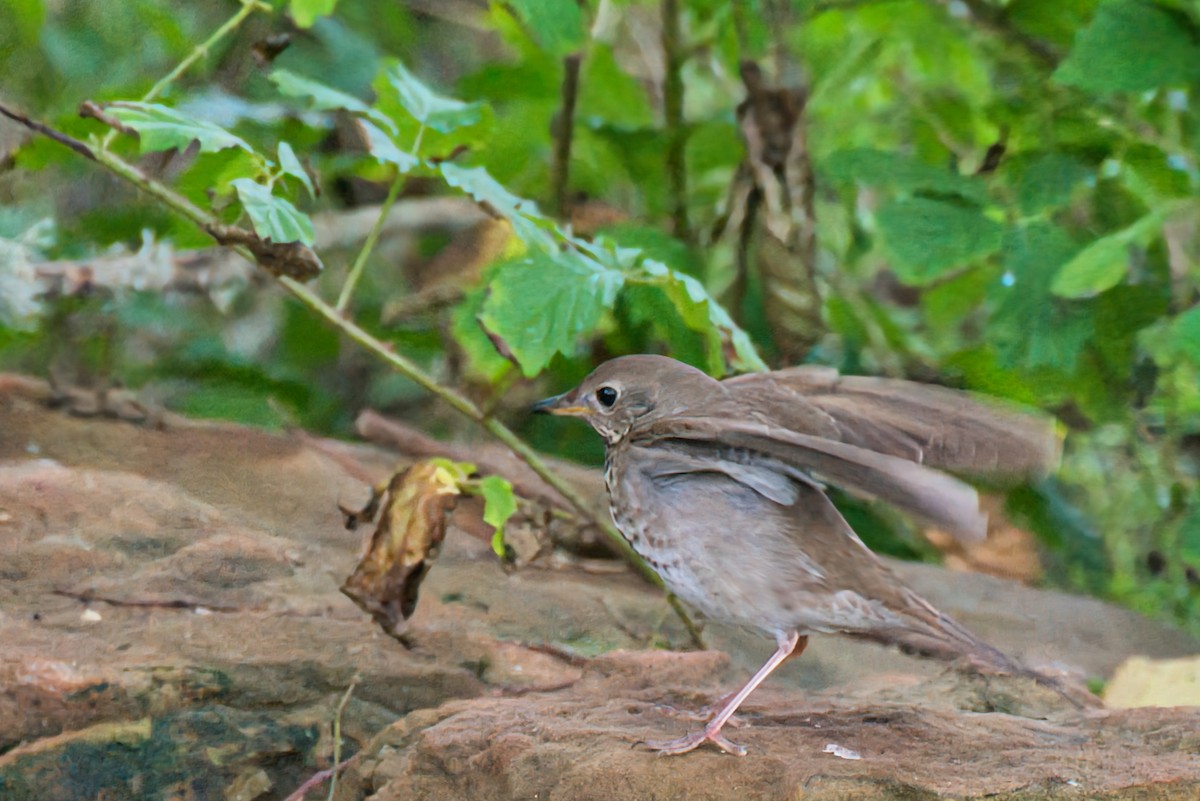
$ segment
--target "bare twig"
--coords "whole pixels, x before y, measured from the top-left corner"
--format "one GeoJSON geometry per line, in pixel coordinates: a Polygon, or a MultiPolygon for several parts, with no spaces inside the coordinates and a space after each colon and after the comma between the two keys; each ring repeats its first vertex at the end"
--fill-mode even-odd
{"type": "MultiPolygon", "coordinates": [[[[343,334],[466,417],[475,422],[506,446],[558,492],[584,517],[599,527],[612,544],[646,580],[655,586],[663,587],[662,580],[636,553],[610,520],[594,513],[587,501],[577,490],[551,470],[538,453],[501,422],[484,414],[472,401],[453,389],[440,384],[418,365],[346,318],[291,274],[278,269],[281,265],[270,260],[274,254],[262,247],[273,243],[265,243],[250,232],[223,223],[178,193],[157,181],[108,151],[93,152],[84,145],[85,152],[110,171],[146,192],[166,206],[192,221],[223,244],[228,244],[244,257],[261,265],[271,273],[282,287],[343,334]]],[[[704,647],[700,634],[673,595],[667,595],[698,647],[704,647]]],[[[44,126],[29,127],[58,141],[75,141],[44,126]]],[[[315,260],[317,255],[297,242],[276,247],[303,248],[315,260]]],[[[30,122],[24,115],[10,116],[23,124],[30,122]]],[[[301,257],[291,254],[294,258],[293,264],[304,264],[301,257]]]]}
{"type": "Polygon", "coordinates": [[[0,103],[0,114],[9,118],[23,125],[30,130],[43,135],[67,147],[90,160],[96,161],[96,155],[90,147],[83,142],[31,119],[17,111],[0,103]]]}
{"type": "Polygon", "coordinates": [[[88,99],[82,103],[78,111],[80,117],[85,118],[96,119],[113,130],[135,138],[139,136],[136,130],[126,125],[116,118],[106,113],[100,105],[88,99]]]}
{"type": "Polygon", "coordinates": [[[582,55],[576,52],[563,58],[564,74],[561,91],[561,108],[554,127],[555,144],[551,183],[553,195],[552,200],[554,212],[561,220],[570,218],[568,182],[571,151],[573,139],[574,122],[582,55]]]}

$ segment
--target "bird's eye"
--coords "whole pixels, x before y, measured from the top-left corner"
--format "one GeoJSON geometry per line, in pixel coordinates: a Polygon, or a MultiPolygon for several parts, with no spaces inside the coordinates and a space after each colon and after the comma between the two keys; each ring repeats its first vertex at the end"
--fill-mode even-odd
{"type": "Polygon", "coordinates": [[[611,408],[618,398],[618,394],[617,390],[609,386],[605,386],[599,388],[596,392],[596,397],[602,406],[607,408],[611,408]]]}

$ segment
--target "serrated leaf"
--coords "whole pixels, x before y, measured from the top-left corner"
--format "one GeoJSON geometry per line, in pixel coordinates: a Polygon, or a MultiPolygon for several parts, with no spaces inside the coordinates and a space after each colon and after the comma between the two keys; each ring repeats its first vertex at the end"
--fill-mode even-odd
{"type": "Polygon", "coordinates": [[[536,203],[516,196],[500,184],[482,167],[464,167],[444,161],[439,168],[446,182],[472,196],[476,201],[486,203],[511,222],[518,237],[528,245],[550,250],[556,247],[553,236],[554,222],[539,212],[536,203]]]}
{"type": "Polygon", "coordinates": [[[315,188],[307,171],[299,160],[291,146],[286,141],[281,141],[277,148],[277,155],[281,171],[285,174],[296,178],[308,192],[310,199],[315,198],[315,188]]]}
{"type": "Polygon", "coordinates": [[[660,288],[688,327],[719,346],[719,364],[729,361],[739,370],[766,370],[749,336],[709,294],[699,281],[643,254],[638,248],[623,248],[602,238],[593,243],[567,236],[531,202],[513,195],[482,168],[468,168],[445,162],[438,166],[447,182],[487,204],[511,222],[517,238],[529,249],[529,259],[500,267],[479,318],[488,333],[506,347],[526,375],[536,375],[556,353],[572,353],[580,337],[594,329],[604,313],[612,308],[618,290],[626,280],[660,288]]]}
{"type": "Polygon", "coordinates": [[[281,93],[286,96],[310,100],[311,108],[322,111],[343,110],[365,114],[370,110],[368,105],[354,96],[306,77],[301,76],[286,69],[274,69],[269,77],[281,93]]]}
{"type": "Polygon", "coordinates": [[[105,111],[124,125],[138,131],[141,153],[156,152],[178,148],[185,149],[194,141],[199,142],[200,152],[215,152],[229,148],[240,148],[253,154],[253,148],[241,138],[214,124],[192,118],[176,110],[159,104],[123,102],[109,105],[105,111]]]}
{"type": "Polygon", "coordinates": [[[533,250],[527,258],[501,266],[489,286],[490,293],[484,304],[480,320],[485,329],[507,347],[527,377],[532,377],[541,371],[555,355],[573,353],[582,337],[595,329],[605,311],[610,309],[625,278],[617,271],[590,267],[569,251],[554,254],[533,250]]]}
{"type": "Polygon", "coordinates": [[[269,77],[283,95],[307,100],[311,108],[318,111],[332,111],[343,110],[368,118],[380,126],[392,132],[396,131],[395,124],[386,116],[354,96],[285,69],[274,69],[269,77]]]}
{"type": "MultiPolygon", "coordinates": [[[[674,358],[697,367],[715,376],[721,376],[726,368],[719,337],[714,329],[705,322],[701,332],[685,322],[674,301],[662,287],[630,280],[625,282],[613,312],[622,334],[631,338],[637,337],[641,328],[647,329],[649,335],[668,345],[668,353],[674,358]]],[[[622,343],[621,350],[633,350],[622,343]]]]}
{"type": "Polygon", "coordinates": [[[420,166],[421,160],[400,149],[395,143],[391,136],[374,124],[364,120],[360,124],[367,140],[368,152],[380,162],[392,164],[397,167],[401,174],[410,172],[420,166]]]}
{"type": "Polygon", "coordinates": [[[392,61],[383,70],[388,83],[395,91],[399,101],[406,111],[421,124],[441,133],[448,133],[457,129],[477,124],[483,119],[483,104],[478,102],[468,103],[437,94],[419,80],[400,62],[392,61]]]}
{"type": "Polygon", "coordinates": [[[285,199],[273,195],[268,187],[245,177],[231,182],[258,235],[275,243],[300,242],[311,247],[314,240],[313,224],[310,218],[285,199]]]}
{"type": "Polygon", "coordinates": [[[1117,0],[1100,4],[1090,24],[1077,34],[1073,48],[1052,77],[1056,81],[1101,95],[1124,91],[1138,92],[1169,85],[1180,85],[1200,78],[1200,48],[1194,31],[1184,15],[1169,12],[1157,4],[1140,0],[1117,0]]]}
{"type": "Polygon", "coordinates": [[[584,41],[584,27],[582,14],[578,3],[559,0],[511,0],[511,4],[531,31],[534,38],[543,49],[555,55],[561,56],[578,49],[584,41]]]}
{"type": "Polygon", "coordinates": [[[876,219],[886,247],[893,257],[892,268],[902,282],[912,285],[922,285],[932,282],[946,273],[992,253],[1001,247],[1003,227],[974,209],[923,198],[891,200],[878,211],[876,219]]]}
{"type": "Polygon", "coordinates": [[[303,29],[311,27],[318,17],[331,15],[336,7],[338,0],[289,0],[289,12],[296,25],[303,29]]]}
{"type": "Polygon", "coordinates": [[[504,542],[504,526],[517,510],[517,501],[511,482],[499,476],[491,475],[479,480],[479,492],[484,500],[483,520],[495,529],[492,540],[493,551],[502,559],[507,558],[506,549],[504,542]]]}
{"type": "MultiPolygon", "coordinates": [[[[727,358],[735,371],[762,371],[769,369],[762,360],[748,334],[735,323],[724,308],[711,297],[701,283],[692,277],[671,269],[662,263],[651,259],[642,261],[642,271],[650,283],[661,287],[687,325],[694,330],[705,335],[712,334],[727,352],[721,355],[727,358]]],[[[723,358],[717,361],[717,365],[723,365],[723,358]]]]}
{"type": "Polygon", "coordinates": [[[1126,228],[1093,241],[1071,260],[1060,268],[1051,285],[1051,291],[1056,295],[1075,298],[1093,296],[1113,287],[1124,278],[1129,269],[1130,247],[1136,244],[1142,244],[1158,232],[1171,208],[1168,204],[1150,213],[1126,228]]]}
{"type": "Polygon", "coordinates": [[[486,287],[470,290],[461,302],[454,309],[451,316],[451,334],[466,357],[468,368],[474,374],[484,379],[489,384],[494,385],[514,367],[511,362],[499,354],[494,345],[480,325],[478,317],[482,310],[487,294],[486,287]]]}

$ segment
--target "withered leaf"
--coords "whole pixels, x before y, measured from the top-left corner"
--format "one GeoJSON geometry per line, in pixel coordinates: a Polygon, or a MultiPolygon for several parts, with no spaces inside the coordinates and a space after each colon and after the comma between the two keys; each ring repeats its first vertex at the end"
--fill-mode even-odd
{"type": "Polygon", "coordinates": [[[393,476],[384,491],[379,522],[356,569],[344,582],[340,590],[371,616],[387,633],[408,645],[405,639],[407,621],[415,610],[420,585],[429,570],[444,537],[449,514],[454,508],[460,495],[460,484],[467,476],[454,464],[441,459],[420,462],[393,476]]]}

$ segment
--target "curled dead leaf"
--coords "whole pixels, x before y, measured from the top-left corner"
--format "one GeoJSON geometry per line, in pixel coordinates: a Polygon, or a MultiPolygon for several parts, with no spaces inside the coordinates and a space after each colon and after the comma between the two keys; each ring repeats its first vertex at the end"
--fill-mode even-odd
{"type": "Polygon", "coordinates": [[[389,634],[407,645],[405,634],[408,620],[415,610],[420,585],[427,574],[445,536],[448,518],[460,496],[460,483],[467,475],[447,460],[431,460],[418,463],[394,475],[386,485],[375,489],[371,500],[362,511],[348,515],[348,523],[372,519],[376,508],[380,509],[379,521],[354,572],[344,582],[340,590],[372,617],[389,634]]]}

